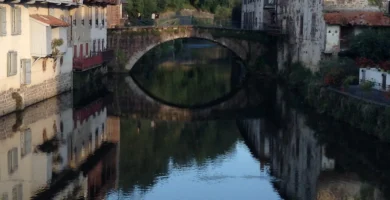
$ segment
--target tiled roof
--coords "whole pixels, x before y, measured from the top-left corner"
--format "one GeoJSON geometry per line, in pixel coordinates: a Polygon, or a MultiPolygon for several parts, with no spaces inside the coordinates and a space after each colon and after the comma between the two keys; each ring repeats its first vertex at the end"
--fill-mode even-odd
{"type": "Polygon", "coordinates": [[[30,15],[30,17],[41,22],[46,24],[50,26],[57,27],[66,27],[70,25],[66,22],[62,20],[52,16],[48,15],[43,15],[33,14],[35,15],[30,15]]]}
{"type": "Polygon", "coordinates": [[[368,26],[390,26],[390,18],[384,15],[384,13],[380,12],[355,11],[342,11],[344,12],[339,12],[325,13],[324,16],[325,22],[328,24],[347,25],[368,26]]]}

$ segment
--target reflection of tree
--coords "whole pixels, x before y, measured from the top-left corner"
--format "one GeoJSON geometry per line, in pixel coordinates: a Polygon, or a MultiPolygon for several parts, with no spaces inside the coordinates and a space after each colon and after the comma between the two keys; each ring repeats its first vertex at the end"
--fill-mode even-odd
{"type": "Polygon", "coordinates": [[[136,80],[149,92],[155,96],[168,102],[176,104],[195,105],[209,102],[225,95],[230,92],[231,88],[230,82],[231,76],[231,69],[233,61],[230,50],[207,41],[199,42],[186,39],[180,39],[165,43],[153,49],[142,57],[133,68],[132,73],[136,80]],[[204,45],[200,48],[191,46],[191,44],[204,45]]]}
{"type": "Polygon", "coordinates": [[[168,173],[168,167],[170,160],[174,166],[179,167],[185,166],[193,162],[198,166],[202,166],[207,160],[216,158],[220,155],[226,154],[233,146],[238,137],[238,133],[234,127],[234,123],[226,121],[189,123],[180,123],[156,122],[153,129],[149,120],[141,120],[141,126],[139,135],[137,132],[137,122],[130,120],[123,120],[121,124],[121,142],[120,185],[124,191],[130,192],[136,187],[144,189],[155,184],[157,177],[168,173]]]}

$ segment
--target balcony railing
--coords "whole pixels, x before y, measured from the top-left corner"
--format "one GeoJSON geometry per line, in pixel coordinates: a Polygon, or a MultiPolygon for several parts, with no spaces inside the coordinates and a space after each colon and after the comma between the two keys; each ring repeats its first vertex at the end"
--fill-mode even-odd
{"type": "Polygon", "coordinates": [[[113,50],[105,50],[101,52],[92,52],[90,57],[82,57],[74,58],[73,61],[73,69],[77,71],[84,71],[101,65],[105,62],[107,62],[111,60],[114,56],[113,50]]]}

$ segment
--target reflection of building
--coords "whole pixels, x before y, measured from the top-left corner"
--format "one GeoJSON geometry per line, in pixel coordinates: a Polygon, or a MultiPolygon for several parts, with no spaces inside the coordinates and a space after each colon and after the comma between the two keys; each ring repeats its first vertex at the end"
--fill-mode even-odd
{"type": "Polygon", "coordinates": [[[88,195],[91,182],[88,176],[99,177],[99,189],[110,188],[117,175],[117,149],[115,144],[108,145],[102,142],[106,139],[113,141],[119,141],[119,133],[111,133],[112,137],[105,138],[105,126],[107,118],[106,109],[100,99],[80,109],[72,109],[72,94],[68,93],[45,101],[28,108],[21,114],[13,113],[0,119],[0,199],[29,199],[34,196],[38,199],[63,199],[67,197],[71,197],[88,195]],[[91,153],[96,153],[91,158],[91,153]]]}
{"type": "Polygon", "coordinates": [[[277,90],[278,98],[277,103],[281,109],[277,121],[284,122],[276,129],[268,127],[274,127],[273,123],[260,119],[241,120],[237,123],[243,127],[242,131],[243,137],[249,139],[249,143],[254,146],[255,152],[260,159],[264,154],[267,159],[268,157],[271,174],[278,179],[274,184],[280,193],[288,199],[313,200],[360,199],[381,200],[383,199],[381,191],[376,187],[364,182],[354,173],[337,172],[337,164],[336,160],[327,156],[325,144],[319,144],[314,130],[307,125],[307,117],[302,113],[294,109],[288,107],[282,96],[282,90],[277,90]],[[262,142],[261,140],[270,142],[262,142]],[[267,148],[269,152],[267,155],[267,148]]]}
{"type": "Polygon", "coordinates": [[[69,158],[71,166],[77,168],[86,157],[100,147],[101,144],[104,139],[105,135],[105,130],[107,115],[107,111],[105,107],[102,99],[98,99],[82,108],[75,109],[73,114],[74,130],[74,134],[68,137],[67,139],[69,147],[68,146],[68,151],[73,153],[69,153],[69,158]]]}
{"type": "Polygon", "coordinates": [[[61,151],[57,154],[53,145],[60,145],[53,142],[56,137],[60,142],[62,137],[72,134],[73,125],[66,122],[72,122],[72,112],[71,105],[67,102],[71,102],[71,94],[67,94],[60,97],[47,100],[32,107],[27,108],[23,114],[23,118],[15,113],[4,117],[0,121],[3,130],[0,142],[0,194],[3,199],[27,199],[37,191],[48,184],[53,177],[53,168],[57,165],[63,166],[66,162],[66,152],[61,151]]]}

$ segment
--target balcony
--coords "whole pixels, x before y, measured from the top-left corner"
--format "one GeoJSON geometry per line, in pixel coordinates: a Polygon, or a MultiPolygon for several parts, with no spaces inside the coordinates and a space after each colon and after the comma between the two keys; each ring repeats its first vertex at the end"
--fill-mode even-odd
{"type": "Polygon", "coordinates": [[[82,57],[74,58],[73,61],[73,69],[76,71],[85,71],[99,66],[106,62],[110,61],[114,56],[113,50],[107,50],[100,52],[96,52],[92,53],[90,57],[82,57]]]}

